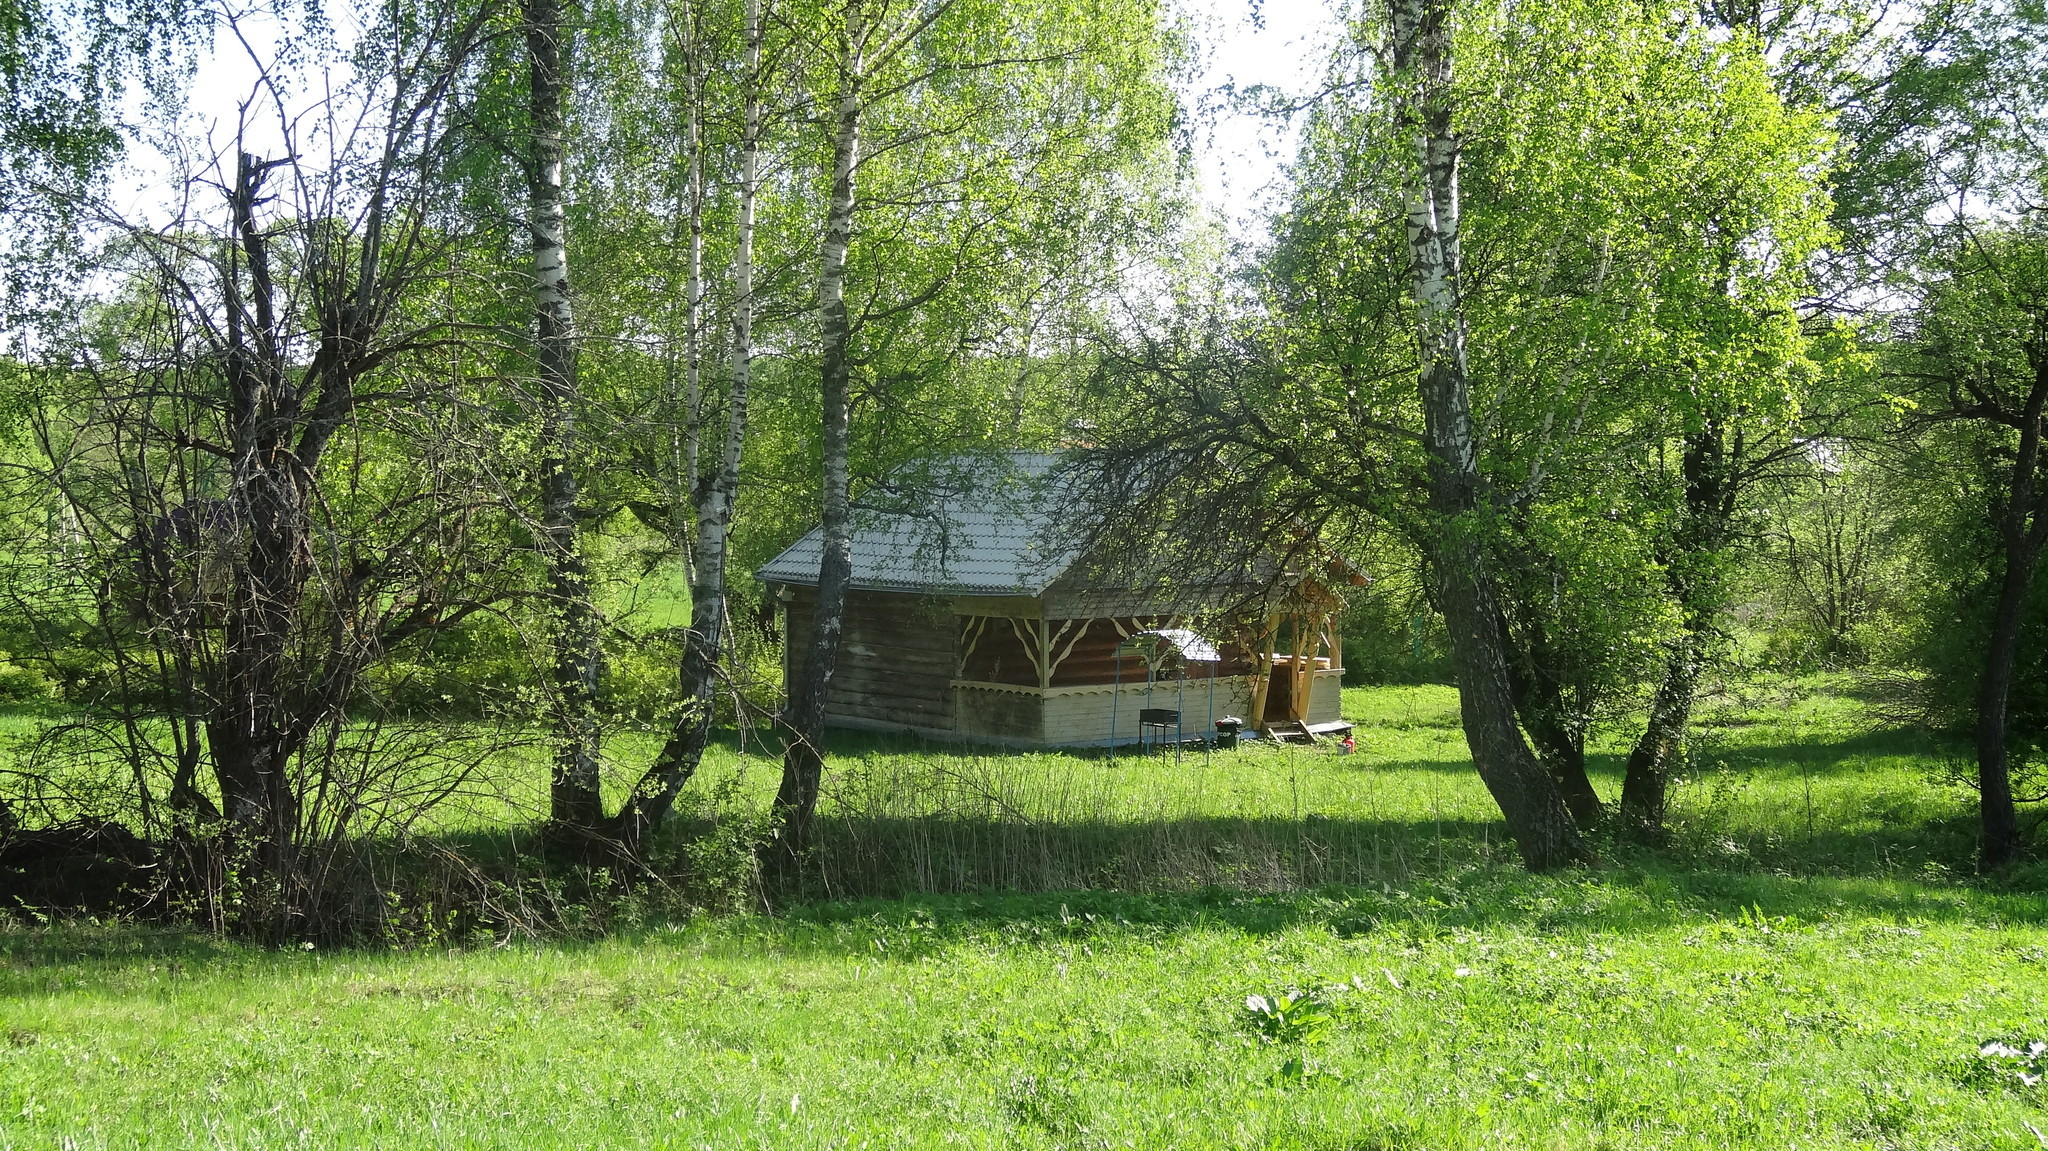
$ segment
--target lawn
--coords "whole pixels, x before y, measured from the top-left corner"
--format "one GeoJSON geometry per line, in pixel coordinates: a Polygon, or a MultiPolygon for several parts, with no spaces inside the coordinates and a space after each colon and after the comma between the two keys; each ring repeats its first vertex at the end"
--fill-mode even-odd
{"type": "MultiPolygon", "coordinates": [[[[660,922],[603,938],[422,951],[263,950],[132,926],[77,924],[0,932],[0,1147],[1552,1147],[2011,1147],[2048,1146],[2048,1087],[2028,1085],[2026,1059],[1981,1055],[1984,1043],[2048,1038],[2048,898],[2037,870],[1992,885],[1967,879],[1967,797],[1939,779],[1951,748],[1930,737],[1868,731],[1859,703],[1818,683],[1786,683],[1719,697],[1706,713],[1700,766],[1676,795],[1674,847],[1654,856],[1611,851],[1602,867],[1536,879],[1515,870],[1457,736],[1454,697],[1440,688],[1353,689],[1346,709],[1365,724],[1359,755],[1263,748],[1208,760],[974,755],[871,739],[835,763],[837,850],[866,844],[850,886],[902,894],[660,922]],[[1311,996],[1274,1014],[1247,1010],[1247,997],[1311,996]],[[1005,867],[1023,889],[1063,881],[1067,890],[989,891],[1005,867]]],[[[697,814],[750,806],[769,773],[729,751],[700,782],[697,814]]],[[[1598,765],[1610,789],[1618,747],[1604,747],[1598,765]]]]}

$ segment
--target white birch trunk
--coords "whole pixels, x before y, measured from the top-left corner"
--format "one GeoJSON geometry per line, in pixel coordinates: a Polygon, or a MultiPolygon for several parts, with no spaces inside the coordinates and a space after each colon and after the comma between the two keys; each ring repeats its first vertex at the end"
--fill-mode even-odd
{"type": "Polygon", "coordinates": [[[1435,535],[1430,547],[1460,689],[1462,722],[1475,765],[1500,807],[1525,862],[1533,870],[1546,870],[1587,856],[1554,780],[1536,759],[1517,723],[1503,629],[1483,535],[1484,487],[1473,430],[1461,274],[1458,168],[1460,144],[1453,125],[1451,0],[1390,0],[1397,124],[1413,137],[1415,164],[1406,226],[1411,282],[1417,310],[1418,384],[1430,457],[1431,499],[1435,535]]]}
{"type": "Polygon", "coordinates": [[[557,748],[551,783],[551,819],[558,830],[576,837],[595,829],[602,818],[595,701],[600,664],[598,632],[579,535],[578,482],[571,462],[576,454],[577,354],[568,268],[564,179],[566,105],[569,92],[568,51],[572,33],[560,0],[527,0],[525,11],[529,70],[529,128],[528,185],[541,419],[538,466],[541,501],[540,550],[548,571],[549,639],[553,653],[557,748]]]}
{"type": "Polygon", "coordinates": [[[734,261],[733,345],[725,430],[718,470],[697,506],[692,585],[692,619],[681,669],[681,686],[687,702],[658,758],[640,782],[618,820],[618,840],[636,854],[647,832],[659,824],[701,762],[712,726],[719,664],[727,631],[726,578],[731,523],[736,502],[748,418],[753,346],[753,257],[756,205],[760,189],[759,162],[763,125],[762,0],[748,0],[745,31],[747,72],[734,261]]]}
{"type": "Polygon", "coordinates": [[[821,566],[809,647],[800,664],[784,716],[790,739],[775,807],[783,828],[784,842],[793,852],[804,842],[822,781],[822,742],[826,697],[838,653],[851,568],[849,441],[850,323],[844,295],[846,266],[856,202],[867,29],[861,0],[849,0],[845,13],[835,112],[833,173],[821,253],[818,300],[821,325],[822,469],[821,566]]]}
{"type": "MultiPolygon", "coordinates": [[[[701,375],[704,286],[703,267],[704,231],[704,178],[702,144],[702,48],[698,39],[693,6],[686,0],[681,5],[685,61],[685,144],[687,159],[687,262],[685,318],[685,441],[679,490],[684,501],[695,507],[700,470],[700,456],[703,424],[701,375]]],[[[683,523],[681,507],[672,510],[672,522],[683,523]]]]}

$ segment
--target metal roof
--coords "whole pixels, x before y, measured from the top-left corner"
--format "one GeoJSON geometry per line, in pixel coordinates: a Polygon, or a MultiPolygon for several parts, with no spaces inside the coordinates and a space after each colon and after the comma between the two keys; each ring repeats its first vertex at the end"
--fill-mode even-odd
{"type": "MultiPolygon", "coordinates": [[[[1057,514],[1076,501],[1062,500],[1057,479],[1058,455],[1009,452],[996,457],[958,457],[927,466],[913,477],[908,470],[893,477],[916,496],[913,504],[899,509],[855,511],[852,545],[852,587],[868,590],[985,595],[1039,595],[1076,561],[1076,548],[1063,541],[1057,514]]],[[[815,528],[756,572],[762,582],[811,585],[818,583],[823,531],[815,528]]]]}

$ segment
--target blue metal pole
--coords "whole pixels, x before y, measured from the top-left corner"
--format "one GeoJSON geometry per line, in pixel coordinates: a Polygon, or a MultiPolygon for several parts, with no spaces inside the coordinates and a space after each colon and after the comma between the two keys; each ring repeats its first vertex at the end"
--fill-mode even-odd
{"type": "Polygon", "coordinates": [[[1205,755],[1207,750],[1212,749],[1215,741],[1214,712],[1214,681],[1220,663],[1213,662],[1208,665],[1209,674],[1208,709],[1205,749],[1205,755]]]}
{"type": "Polygon", "coordinates": [[[1115,756],[1116,715],[1120,702],[1121,657],[1114,648],[1112,658],[1115,672],[1110,723],[1109,746],[1110,759],[1113,763],[1115,756]]]}

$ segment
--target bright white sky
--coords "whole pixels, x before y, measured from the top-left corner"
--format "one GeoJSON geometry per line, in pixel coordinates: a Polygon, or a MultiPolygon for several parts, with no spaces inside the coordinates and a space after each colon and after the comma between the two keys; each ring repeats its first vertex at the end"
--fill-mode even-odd
{"type": "MultiPolygon", "coordinates": [[[[1262,239],[1261,212],[1271,207],[1284,164],[1292,156],[1295,134],[1292,129],[1233,107],[1224,90],[1263,85],[1297,96],[1312,87],[1338,26],[1326,0],[1178,0],[1203,46],[1205,66],[1183,96],[1197,116],[1198,167],[1202,198],[1218,213],[1232,238],[1262,239]]],[[[224,31],[211,57],[201,63],[183,124],[189,135],[211,137],[214,150],[229,153],[239,103],[250,98],[258,76],[244,47],[224,31]]],[[[133,208],[158,200],[164,192],[157,182],[166,166],[138,153],[129,185],[133,208]]],[[[249,127],[258,152],[277,151],[275,112],[249,127]]],[[[243,26],[257,55],[274,53],[270,27],[257,19],[243,26]]],[[[303,100],[317,93],[320,82],[298,76],[303,100]]]]}
{"type": "Polygon", "coordinates": [[[1264,237],[1261,214],[1271,206],[1285,164],[1292,158],[1296,135],[1292,128],[1217,103],[1226,84],[1241,90],[1261,84],[1291,95],[1303,95],[1314,86],[1339,27],[1327,0],[1182,0],[1208,49],[1206,72],[1186,96],[1192,107],[1213,109],[1214,117],[1200,137],[1199,169],[1203,198],[1221,215],[1232,237],[1251,239],[1264,237]]]}

